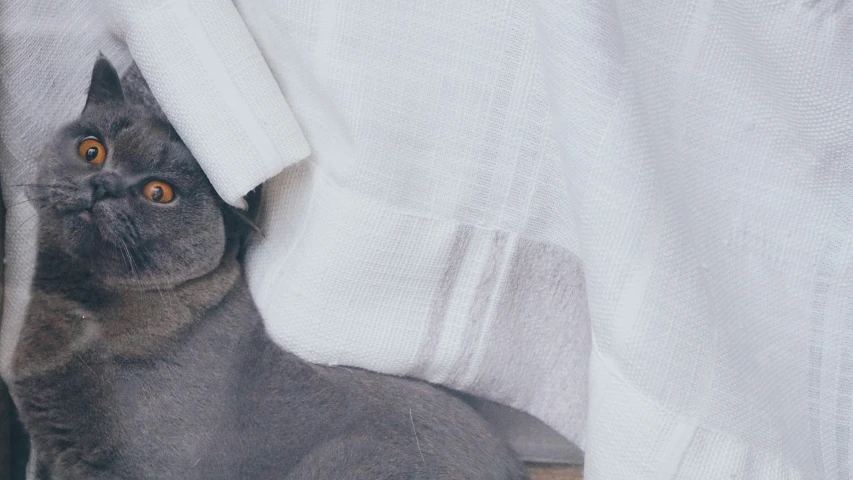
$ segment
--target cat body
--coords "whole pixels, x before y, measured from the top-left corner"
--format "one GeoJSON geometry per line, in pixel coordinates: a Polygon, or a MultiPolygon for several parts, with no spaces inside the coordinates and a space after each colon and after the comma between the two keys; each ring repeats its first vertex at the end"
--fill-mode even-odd
{"type": "Polygon", "coordinates": [[[126,78],[124,87],[110,63],[101,57],[96,63],[87,103],[80,119],[63,129],[48,150],[32,197],[40,213],[39,251],[31,301],[14,360],[15,380],[10,388],[34,447],[37,478],[44,479],[458,479],[511,480],[527,478],[509,448],[467,404],[439,388],[420,381],[387,376],[363,370],[312,365],[283,350],[269,338],[245,282],[239,255],[251,222],[217,196],[186,147],[156,107],[128,90],[136,80],[126,78]]]}

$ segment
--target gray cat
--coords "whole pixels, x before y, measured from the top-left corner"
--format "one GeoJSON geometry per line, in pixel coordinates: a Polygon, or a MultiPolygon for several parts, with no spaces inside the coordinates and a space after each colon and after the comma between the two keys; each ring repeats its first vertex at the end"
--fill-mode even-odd
{"type": "Polygon", "coordinates": [[[318,366],[304,362],[270,341],[246,286],[239,256],[252,227],[250,214],[257,207],[257,195],[249,196],[250,215],[233,209],[219,198],[193,157],[157,107],[136,69],[121,80],[112,65],[101,56],[95,64],[87,101],[80,118],[60,130],[39,162],[38,182],[31,186],[32,201],[39,210],[39,250],[31,303],[14,360],[15,383],[10,387],[35,451],[36,476],[42,479],[292,479],[457,479],[510,480],[528,478],[510,449],[465,402],[430,384],[361,370],[318,366]]]}

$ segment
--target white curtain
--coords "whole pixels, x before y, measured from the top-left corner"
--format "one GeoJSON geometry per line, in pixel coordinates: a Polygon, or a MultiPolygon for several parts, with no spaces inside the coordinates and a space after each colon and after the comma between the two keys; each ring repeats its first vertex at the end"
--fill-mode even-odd
{"type": "Polygon", "coordinates": [[[852,479],[850,434],[853,391],[853,229],[853,3],[846,1],[731,1],[587,2],[570,5],[542,1],[535,15],[554,128],[571,198],[587,286],[593,346],[590,364],[590,403],[586,455],[587,478],[724,479],[852,479]]]}
{"type": "Polygon", "coordinates": [[[57,123],[78,113],[95,52],[101,48],[123,68],[136,59],[166,113],[225,199],[235,204],[255,184],[266,181],[262,237],[255,241],[247,269],[252,292],[275,341],[313,362],[362,366],[387,373],[417,376],[520,408],[542,419],[586,451],[586,479],[850,479],[853,397],[853,231],[853,3],[843,0],[584,2],[455,0],[447,2],[274,0],[2,1],[0,136],[7,219],[7,286],[0,356],[5,378],[25,305],[32,250],[31,212],[13,185],[30,179],[40,142],[57,123]]]}

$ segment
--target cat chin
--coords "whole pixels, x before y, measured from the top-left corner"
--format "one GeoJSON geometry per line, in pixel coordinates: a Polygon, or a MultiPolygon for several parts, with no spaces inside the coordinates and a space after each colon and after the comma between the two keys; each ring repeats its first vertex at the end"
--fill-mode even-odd
{"type": "Polygon", "coordinates": [[[84,256],[97,254],[102,241],[98,230],[93,224],[90,213],[85,211],[65,216],[62,220],[61,231],[54,233],[52,240],[64,247],[65,250],[78,256],[84,256]]]}
{"type": "Polygon", "coordinates": [[[103,253],[105,248],[121,248],[122,241],[115,239],[110,240],[115,234],[110,224],[110,218],[102,213],[88,209],[77,210],[61,213],[62,234],[58,240],[65,242],[72,247],[73,252],[81,256],[86,255],[99,255],[103,253]]]}

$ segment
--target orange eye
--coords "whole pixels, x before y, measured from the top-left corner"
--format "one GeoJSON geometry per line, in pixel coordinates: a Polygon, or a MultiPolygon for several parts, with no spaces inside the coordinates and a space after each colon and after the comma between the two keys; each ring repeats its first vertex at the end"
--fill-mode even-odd
{"type": "Polygon", "coordinates": [[[143,186],[143,195],[148,199],[156,203],[168,203],[173,200],[174,194],[170,185],[160,181],[152,181],[143,186]]]}
{"type": "Polygon", "coordinates": [[[89,163],[99,165],[103,163],[106,157],[106,150],[102,143],[93,137],[87,137],[78,145],[78,153],[83,159],[89,163]]]}

